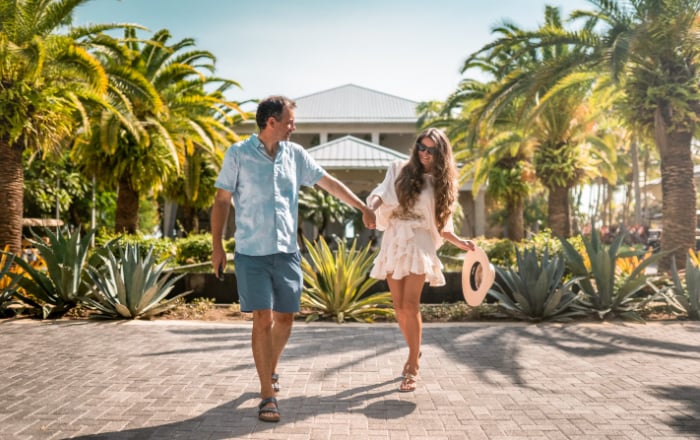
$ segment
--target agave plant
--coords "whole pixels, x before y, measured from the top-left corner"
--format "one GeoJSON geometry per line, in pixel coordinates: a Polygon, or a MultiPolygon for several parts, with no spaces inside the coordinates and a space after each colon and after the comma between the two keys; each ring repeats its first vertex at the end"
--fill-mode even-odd
{"type": "Polygon", "coordinates": [[[138,318],[149,318],[169,310],[177,305],[177,299],[191,293],[191,291],[183,292],[170,299],[164,300],[174,287],[174,283],[185,274],[172,277],[164,272],[164,268],[168,261],[157,263],[151,246],[144,256],[138,244],[127,244],[123,247],[118,247],[118,257],[110,247],[105,254],[100,256],[103,263],[100,267],[89,266],[87,271],[93,284],[90,296],[83,299],[84,303],[95,310],[104,317],[133,319],[138,318]]]}
{"type": "Polygon", "coordinates": [[[676,265],[675,258],[672,259],[672,272],[673,286],[671,289],[674,295],[671,296],[672,304],[686,312],[690,320],[700,320],[700,269],[698,266],[697,254],[691,249],[686,260],[685,277],[685,288],[681,280],[676,265]]]}
{"type": "Polygon", "coordinates": [[[550,259],[549,250],[545,248],[540,265],[535,247],[528,249],[524,249],[522,253],[516,248],[516,260],[517,270],[511,267],[505,268],[497,266],[496,270],[498,274],[496,285],[497,289],[491,289],[489,293],[498,300],[498,305],[509,315],[522,320],[539,321],[545,320],[564,321],[569,320],[573,317],[585,315],[583,311],[575,307],[578,297],[572,290],[572,285],[577,281],[576,277],[564,283],[565,261],[558,253],[550,259]]]}
{"type": "Polygon", "coordinates": [[[310,257],[302,259],[302,267],[305,284],[301,300],[301,305],[314,311],[306,320],[312,320],[320,317],[331,318],[340,323],[350,319],[357,321],[371,322],[376,315],[394,316],[390,292],[384,292],[366,295],[369,288],[378,281],[367,276],[376,254],[369,244],[363,249],[356,249],[356,240],[348,249],[344,241],[339,240],[336,253],[332,252],[324,238],[320,237],[313,245],[306,238],[304,241],[310,257]]]}
{"type": "Polygon", "coordinates": [[[4,315],[9,308],[15,301],[15,295],[19,280],[22,275],[16,268],[17,266],[14,265],[15,255],[9,253],[9,246],[5,246],[5,251],[0,254],[0,316],[4,315]]]}
{"type": "Polygon", "coordinates": [[[652,295],[644,299],[635,295],[650,284],[645,269],[651,264],[656,262],[665,254],[661,253],[645,257],[637,262],[635,268],[628,274],[620,274],[616,277],[618,271],[618,259],[643,254],[637,251],[622,252],[620,247],[624,240],[626,234],[623,230],[613,241],[610,245],[605,245],[601,240],[598,233],[594,228],[590,239],[583,237],[584,251],[580,253],[567,240],[561,239],[562,247],[568,265],[574,276],[580,277],[578,283],[584,294],[582,304],[596,313],[600,319],[617,316],[638,321],[643,321],[639,313],[657,295],[652,295]]]}
{"type": "Polygon", "coordinates": [[[45,271],[36,268],[28,262],[18,258],[14,260],[27,274],[19,280],[19,287],[23,290],[18,296],[24,301],[42,310],[43,317],[60,316],[75,306],[88,293],[88,287],[84,276],[84,272],[90,248],[90,242],[95,230],[90,230],[82,237],[79,229],[72,230],[65,228],[55,234],[48,229],[45,233],[45,240],[32,231],[34,238],[31,242],[38,252],[46,267],[45,271]]]}

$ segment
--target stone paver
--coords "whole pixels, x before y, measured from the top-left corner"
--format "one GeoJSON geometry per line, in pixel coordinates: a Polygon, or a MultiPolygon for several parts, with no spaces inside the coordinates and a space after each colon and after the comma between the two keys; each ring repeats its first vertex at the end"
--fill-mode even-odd
{"type": "Polygon", "coordinates": [[[418,439],[530,440],[587,439],[700,439],[700,323],[526,325],[517,323],[425,324],[420,386],[415,393],[398,393],[398,377],[407,353],[396,324],[296,324],[279,370],[282,389],[279,396],[282,421],[276,425],[257,421],[258,385],[250,349],[250,322],[216,323],[186,321],[120,322],[42,322],[30,320],[0,321],[0,440],[71,439],[177,439],[216,440],[232,438],[322,440],[362,439],[383,440],[418,439]]]}

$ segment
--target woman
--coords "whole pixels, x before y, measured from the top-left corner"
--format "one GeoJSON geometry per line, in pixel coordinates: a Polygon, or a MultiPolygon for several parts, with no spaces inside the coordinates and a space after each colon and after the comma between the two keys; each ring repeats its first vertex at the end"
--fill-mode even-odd
{"type": "Polygon", "coordinates": [[[443,267],[437,255],[437,250],[445,240],[465,251],[474,250],[474,244],[454,234],[452,219],[453,208],[457,197],[457,173],[449,141],[443,132],[434,128],[429,128],[419,134],[407,162],[396,162],[389,167],[385,179],[368,197],[368,206],[377,213],[377,229],[384,231],[380,250],[370,274],[371,278],[386,279],[391,293],[398,323],[409,349],[408,359],[404,366],[399,391],[408,392],[415,390],[418,378],[422,325],[420,310],[420,297],[425,281],[432,286],[444,285],[443,267]]]}

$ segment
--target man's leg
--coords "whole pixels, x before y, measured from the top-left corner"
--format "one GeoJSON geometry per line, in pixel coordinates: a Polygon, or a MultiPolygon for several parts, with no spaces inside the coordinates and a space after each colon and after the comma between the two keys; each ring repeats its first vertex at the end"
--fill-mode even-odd
{"type": "Polygon", "coordinates": [[[253,312],[252,346],[253,356],[261,387],[261,398],[265,399],[270,397],[274,397],[274,391],[271,382],[271,376],[273,372],[273,365],[275,354],[273,339],[273,311],[268,309],[266,310],[257,310],[253,312]]]}
{"type": "Polygon", "coordinates": [[[271,373],[276,372],[281,355],[287,343],[290,336],[293,323],[294,313],[289,313],[273,312],[272,339],[272,350],[271,373]]]}
{"type": "Polygon", "coordinates": [[[258,417],[262,420],[270,422],[276,422],[280,420],[280,415],[278,409],[274,390],[270,379],[273,371],[272,366],[272,361],[274,357],[274,348],[272,332],[273,325],[272,312],[269,308],[265,310],[258,310],[253,312],[252,348],[254,360],[259,378],[261,390],[261,403],[259,407],[259,413],[258,417]]]}

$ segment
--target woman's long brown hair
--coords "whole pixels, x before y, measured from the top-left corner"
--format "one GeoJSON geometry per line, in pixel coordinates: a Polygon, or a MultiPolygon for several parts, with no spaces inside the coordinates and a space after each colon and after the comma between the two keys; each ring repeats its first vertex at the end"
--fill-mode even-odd
{"type": "Polygon", "coordinates": [[[434,160],[434,166],[431,174],[434,178],[435,202],[435,215],[438,231],[442,232],[451,215],[457,194],[457,171],[454,163],[451,144],[443,132],[435,128],[428,128],[419,134],[411,151],[409,162],[402,169],[395,183],[398,200],[402,210],[407,213],[412,208],[425,184],[423,175],[426,171],[420,162],[416,145],[424,138],[429,138],[435,143],[437,150],[434,160]]]}

